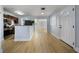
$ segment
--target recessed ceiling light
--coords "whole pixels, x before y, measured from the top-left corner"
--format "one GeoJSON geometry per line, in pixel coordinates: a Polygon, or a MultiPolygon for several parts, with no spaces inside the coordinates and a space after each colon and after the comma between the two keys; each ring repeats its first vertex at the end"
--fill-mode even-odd
{"type": "Polygon", "coordinates": [[[41,10],[45,10],[45,8],[41,8],[41,10]]]}
{"type": "Polygon", "coordinates": [[[43,15],[45,13],[42,12],[41,14],[43,15]]]}
{"type": "Polygon", "coordinates": [[[20,15],[24,15],[25,14],[21,11],[18,10],[14,11],[14,12],[20,15]]]}

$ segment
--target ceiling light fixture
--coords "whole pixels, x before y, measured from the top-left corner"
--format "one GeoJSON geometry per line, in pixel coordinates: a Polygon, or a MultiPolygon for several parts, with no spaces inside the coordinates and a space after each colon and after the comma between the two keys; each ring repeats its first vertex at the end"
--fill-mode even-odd
{"type": "Polygon", "coordinates": [[[42,9],[41,7],[41,12],[42,10],[41,15],[42,15],[46,14],[44,12],[45,10],[44,6],[42,9]]]}
{"type": "Polygon", "coordinates": [[[41,8],[41,10],[45,10],[45,8],[41,8]]]}
{"type": "Polygon", "coordinates": [[[14,11],[14,12],[20,15],[24,15],[25,14],[21,11],[18,10],[14,11]]]}
{"type": "Polygon", "coordinates": [[[41,14],[44,15],[43,11],[41,14]]]}

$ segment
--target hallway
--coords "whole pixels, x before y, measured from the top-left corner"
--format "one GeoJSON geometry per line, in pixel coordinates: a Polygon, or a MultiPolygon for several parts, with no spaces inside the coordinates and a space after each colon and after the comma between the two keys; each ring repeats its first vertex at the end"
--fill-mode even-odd
{"type": "Polygon", "coordinates": [[[11,52],[16,53],[42,53],[40,52],[45,53],[53,53],[51,52],[56,53],[74,53],[75,51],[69,46],[63,42],[58,39],[57,39],[53,36],[44,30],[39,30],[35,32],[34,33],[32,40],[27,42],[28,41],[22,41],[24,42],[18,41],[15,42],[11,39],[13,39],[13,36],[8,37],[10,38],[6,38],[6,40],[5,40],[3,45],[4,47],[3,46],[4,50],[4,53],[13,53],[11,52]]]}
{"type": "Polygon", "coordinates": [[[1,26],[1,32],[2,34],[0,40],[1,38],[0,48],[1,46],[0,51],[6,53],[6,52],[9,53],[9,52],[12,53],[20,53],[20,52],[24,53],[22,52],[26,53],[24,52],[30,53],[28,52],[33,53],[48,53],[46,52],[51,53],[49,52],[58,53],[72,53],[70,52],[74,53],[75,51],[78,52],[79,50],[79,38],[78,40],[79,36],[78,37],[79,33],[78,27],[79,23],[79,20],[77,12],[79,12],[79,6],[71,5],[65,6],[67,5],[35,5],[37,6],[33,5],[16,5],[18,6],[12,5],[4,5],[0,7],[3,8],[0,10],[4,13],[1,14],[2,20],[0,21],[2,25],[1,24],[2,28],[1,26]]]}
{"type": "Polygon", "coordinates": [[[79,58],[79,26],[79,2],[76,0],[65,0],[67,1],[61,0],[21,0],[23,1],[17,0],[11,0],[7,1],[3,0],[0,3],[0,59],[75,59],[79,58]]]}

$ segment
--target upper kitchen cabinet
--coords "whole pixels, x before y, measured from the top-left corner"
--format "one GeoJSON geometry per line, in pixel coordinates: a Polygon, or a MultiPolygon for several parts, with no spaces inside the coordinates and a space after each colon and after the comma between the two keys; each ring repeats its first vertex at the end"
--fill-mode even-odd
{"type": "Polygon", "coordinates": [[[4,13],[4,21],[9,21],[13,20],[15,24],[18,24],[18,18],[14,16],[9,15],[5,15],[4,13]]]}

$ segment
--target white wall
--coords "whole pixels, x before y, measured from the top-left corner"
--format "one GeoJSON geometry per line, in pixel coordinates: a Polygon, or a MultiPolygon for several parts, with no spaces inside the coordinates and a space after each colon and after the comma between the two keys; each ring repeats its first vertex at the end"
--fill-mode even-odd
{"type": "Polygon", "coordinates": [[[3,35],[3,9],[1,5],[0,8],[0,52],[2,52],[2,47],[3,35]]]}
{"type": "Polygon", "coordinates": [[[48,17],[47,20],[47,32],[51,33],[50,32],[50,17],[48,17]]]}
{"type": "Polygon", "coordinates": [[[76,19],[75,23],[76,27],[75,25],[76,30],[75,28],[76,33],[75,31],[75,36],[76,42],[75,40],[76,45],[75,49],[77,49],[75,50],[79,52],[79,5],[77,6],[75,6],[75,19],[76,19]]]}
{"type": "Polygon", "coordinates": [[[59,38],[59,23],[58,14],[53,14],[55,15],[50,16],[50,21],[49,18],[47,22],[49,22],[48,28],[49,26],[48,30],[51,34],[58,38],[59,38]]]}

